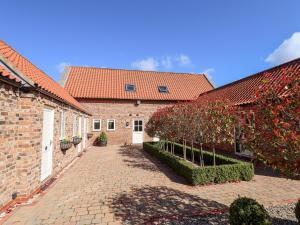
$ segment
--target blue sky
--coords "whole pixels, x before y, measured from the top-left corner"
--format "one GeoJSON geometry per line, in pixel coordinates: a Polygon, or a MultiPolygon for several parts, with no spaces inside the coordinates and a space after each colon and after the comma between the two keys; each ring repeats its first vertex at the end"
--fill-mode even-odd
{"type": "Polygon", "coordinates": [[[175,0],[134,0],[130,1],[116,0],[105,1],[89,0],[57,1],[10,0],[1,2],[1,14],[2,20],[0,32],[0,38],[7,42],[56,80],[59,80],[61,67],[68,64],[88,66],[166,71],[189,72],[208,72],[217,86],[224,84],[286,61],[300,56],[300,16],[299,12],[300,0],[254,0],[250,1],[232,0],[183,1],[175,0]]]}

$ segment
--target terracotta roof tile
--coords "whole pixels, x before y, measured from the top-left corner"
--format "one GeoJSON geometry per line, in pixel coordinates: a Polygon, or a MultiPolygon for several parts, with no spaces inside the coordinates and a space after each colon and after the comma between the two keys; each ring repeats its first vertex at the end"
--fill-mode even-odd
{"type": "Polygon", "coordinates": [[[12,81],[17,83],[21,83],[21,80],[18,78],[13,74],[7,70],[7,69],[0,65],[0,76],[4,77],[12,81]]]}
{"type": "Polygon", "coordinates": [[[205,75],[199,75],[183,73],[162,72],[116,69],[103,68],[81,67],[77,67],[71,66],[69,72],[65,87],[74,98],[90,98],[113,99],[124,99],[147,100],[190,100],[196,98],[202,93],[213,89],[212,85],[208,80],[205,75]],[[136,87],[136,91],[132,92],[125,91],[125,84],[134,84],[136,87]],[[158,86],[167,86],[169,93],[160,93],[158,90],[158,86]]]}
{"type": "Polygon", "coordinates": [[[11,47],[4,42],[0,40],[0,54],[15,67],[19,71],[28,78],[32,81],[40,88],[54,95],[68,104],[82,111],[86,112],[82,106],[61,86],[55,81],[45,73],[37,67],[11,47]]]}
{"type": "Polygon", "coordinates": [[[235,105],[239,105],[251,103],[255,102],[255,95],[259,88],[264,86],[276,88],[278,84],[283,82],[281,74],[281,69],[288,69],[294,71],[300,72],[300,58],[295,60],[294,60],[272,68],[255,74],[242,79],[217,88],[206,93],[201,94],[199,97],[204,99],[208,101],[220,99],[226,99],[235,105]],[[264,81],[268,80],[268,82],[264,81]]]}

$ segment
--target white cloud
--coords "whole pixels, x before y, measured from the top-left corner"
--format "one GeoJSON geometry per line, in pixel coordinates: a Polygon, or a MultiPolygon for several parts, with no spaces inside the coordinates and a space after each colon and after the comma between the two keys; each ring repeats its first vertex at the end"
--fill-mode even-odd
{"type": "Polygon", "coordinates": [[[167,69],[169,69],[173,67],[173,58],[171,56],[168,56],[164,57],[161,61],[162,66],[163,66],[167,69]]]}
{"type": "Polygon", "coordinates": [[[282,44],[270,54],[269,55],[265,60],[267,62],[275,65],[283,63],[299,57],[300,57],[300,32],[296,32],[288,39],[284,40],[282,44]]]}
{"type": "Polygon", "coordinates": [[[70,66],[71,64],[66,62],[63,62],[59,63],[56,67],[59,72],[59,73],[63,73],[66,66],[70,66]]]}
{"type": "Polygon", "coordinates": [[[191,65],[191,61],[190,57],[184,54],[180,54],[180,55],[175,58],[175,60],[180,64],[178,65],[185,66],[189,66],[191,65]]]}
{"type": "Polygon", "coordinates": [[[212,80],[213,80],[212,74],[215,73],[215,69],[213,68],[208,68],[206,69],[200,73],[205,74],[206,74],[209,79],[212,80]]]}
{"type": "Polygon", "coordinates": [[[134,68],[142,70],[148,70],[153,71],[157,70],[157,68],[159,65],[158,61],[153,58],[154,57],[150,57],[146,59],[138,60],[132,63],[131,66],[134,68]]]}
{"type": "Polygon", "coordinates": [[[151,57],[144,59],[138,60],[132,63],[131,66],[138,69],[145,70],[157,70],[159,66],[163,67],[165,69],[170,69],[176,67],[193,67],[190,57],[185,54],[180,54],[178,55],[169,55],[158,58],[151,57]]]}

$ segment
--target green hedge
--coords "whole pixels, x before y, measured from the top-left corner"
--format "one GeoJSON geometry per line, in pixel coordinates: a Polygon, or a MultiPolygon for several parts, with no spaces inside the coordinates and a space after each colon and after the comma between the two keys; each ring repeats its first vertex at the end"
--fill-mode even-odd
{"type": "MultiPolygon", "coordinates": [[[[161,161],[171,167],[175,172],[184,177],[187,181],[193,185],[205,184],[214,183],[222,183],[229,182],[238,181],[242,180],[247,181],[251,180],[254,174],[254,169],[253,164],[223,156],[216,154],[216,166],[211,165],[213,158],[213,154],[209,152],[203,150],[203,156],[205,165],[204,167],[200,167],[175,155],[173,155],[169,152],[160,149],[157,142],[143,142],[143,149],[160,160],[161,161]]],[[[175,153],[182,152],[182,145],[178,144],[175,144],[175,153]]],[[[200,152],[198,149],[194,149],[194,153],[195,157],[199,157],[200,152]]],[[[191,149],[187,147],[187,155],[190,156],[191,154],[191,149]]]]}

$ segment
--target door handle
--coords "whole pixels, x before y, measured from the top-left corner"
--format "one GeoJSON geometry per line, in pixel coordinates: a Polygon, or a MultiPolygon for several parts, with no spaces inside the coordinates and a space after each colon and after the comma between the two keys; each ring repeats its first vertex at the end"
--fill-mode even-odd
{"type": "Polygon", "coordinates": [[[45,146],[45,150],[47,150],[47,146],[45,146]]]}

